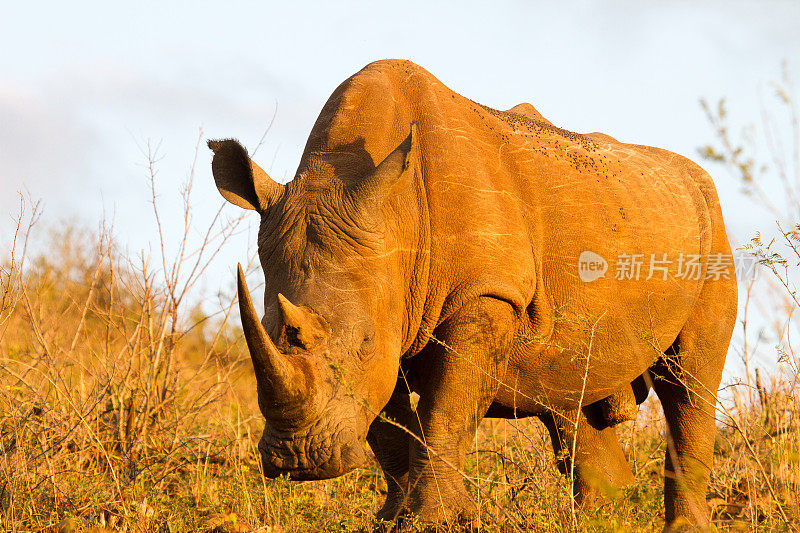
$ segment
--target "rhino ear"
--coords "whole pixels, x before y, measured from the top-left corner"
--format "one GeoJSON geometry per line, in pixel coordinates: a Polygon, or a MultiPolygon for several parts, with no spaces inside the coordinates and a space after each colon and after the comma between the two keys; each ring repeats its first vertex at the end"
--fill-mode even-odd
{"type": "Polygon", "coordinates": [[[413,158],[417,150],[417,128],[416,123],[412,123],[410,132],[406,139],[394,150],[374,169],[372,173],[354,185],[351,193],[361,205],[368,204],[380,206],[396,183],[408,172],[413,170],[413,158]]]}
{"type": "Polygon", "coordinates": [[[232,138],[225,140],[208,140],[208,146],[214,153],[212,164],[212,172],[218,189],[226,200],[242,208],[263,211],[276,202],[283,191],[284,186],[274,181],[256,164],[249,157],[244,147],[232,138]]]}

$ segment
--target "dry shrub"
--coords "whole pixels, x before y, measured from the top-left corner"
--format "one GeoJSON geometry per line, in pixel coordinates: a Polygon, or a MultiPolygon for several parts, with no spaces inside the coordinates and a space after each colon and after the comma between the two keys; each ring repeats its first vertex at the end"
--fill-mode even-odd
{"type": "Polygon", "coordinates": [[[710,123],[715,129],[715,143],[700,148],[701,156],[726,168],[748,196],[776,219],[776,227],[766,232],[770,238],[758,232],[740,249],[751,254],[758,262],[760,276],[742,280],[740,324],[733,341],[734,350],[740,357],[741,369],[721,392],[722,401],[718,407],[720,432],[717,443],[717,455],[709,500],[718,523],[754,530],[771,528],[796,529],[800,524],[798,497],[800,490],[800,354],[795,350],[793,338],[800,330],[798,315],[800,308],[796,287],[800,276],[800,114],[791,77],[785,64],[782,80],[769,85],[770,95],[762,99],[759,125],[749,124],[738,136],[733,129],[726,101],[721,99],[715,107],[702,102],[710,123]]]}
{"type": "MultiPolygon", "coordinates": [[[[28,216],[21,210],[10,258],[3,264],[0,291],[3,296],[0,312],[0,519],[3,529],[16,530],[23,524],[38,526],[57,523],[68,514],[128,527],[147,525],[152,517],[152,504],[145,501],[153,492],[168,495],[187,482],[191,464],[238,464],[251,454],[250,424],[253,418],[250,398],[232,386],[252,371],[240,341],[241,333],[230,321],[234,298],[229,294],[216,312],[207,314],[198,302],[188,301],[191,289],[241,220],[222,221],[218,212],[195,251],[188,250],[191,174],[183,189],[187,222],[175,256],[170,260],[162,239],[158,267],[144,254],[131,258],[120,252],[111,230],[104,225],[95,233],[67,224],[51,231],[42,252],[26,261],[29,230],[38,219],[38,210],[28,216]]],[[[151,174],[156,219],[154,170],[151,174]]]]}

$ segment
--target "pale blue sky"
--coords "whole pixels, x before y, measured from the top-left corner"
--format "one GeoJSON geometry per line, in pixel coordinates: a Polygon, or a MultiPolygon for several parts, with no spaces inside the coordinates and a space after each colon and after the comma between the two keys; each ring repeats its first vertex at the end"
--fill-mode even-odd
{"type": "MultiPolygon", "coordinates": [[[[728,97],[736,122],[758,119],[759,94],[769,90],[768,81],[779,78],[783,59],[796,74],[800,66],[800,3],[793,1],[731,2],[436,2],[171,2],[146,0],[134,2],[0,2],[0,242],[6,243],[17,202],[14,191],[25,189],[44,203],[46,221],[72,215],[94,227],[104,208],[115,217],[118,239],[134,250],[155,242],[141,149],[148,139],[161,142],[160,187],[165,210],[176,211],[178,183],[187,175],[200,126],[209,137],[235,136],[252,149],[277,109],[275,122],[256,158],[279,182],[292,178],[308,133],[326,98],[340,82],[372,60],[389,57],[406,58],[421,64],[454,90],[478,102],[503,110],[526,100],[557,125],[579,132],[602,131],[624,141],[660,146],[697,159],[695,149],[712,137],[697,99],[728,97]]],[[[723,170],[706,165],[715,177],[734,241],[745,242],[757,228],[769,225],[771,218],[741,199],[737,185],[723,170]]],[[[220,203],[210,172],[210,152],[201,150],[195,192],[200,219],[220,203]]],[[[214,262],[216,280],[245,256],[246,235],[214,262]]]]}

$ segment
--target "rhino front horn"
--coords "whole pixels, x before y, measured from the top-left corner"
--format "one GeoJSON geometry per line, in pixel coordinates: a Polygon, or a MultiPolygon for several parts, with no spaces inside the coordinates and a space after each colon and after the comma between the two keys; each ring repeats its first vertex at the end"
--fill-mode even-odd
{"type": "Polygon", "coordinates": [[[302,369],[300,359],[288,356],[280,352],[269,337],[260,321],[252,303],[241,265],[238,265],[238,289],[239,305],[245,339],[251,356],[259,388],[260,401],[266,400],[265,405],[268,409],[276,409],[280,412],[281,408],[289,404],[303,402],[308,398],[310,391],[310,369],[302,369]]]}

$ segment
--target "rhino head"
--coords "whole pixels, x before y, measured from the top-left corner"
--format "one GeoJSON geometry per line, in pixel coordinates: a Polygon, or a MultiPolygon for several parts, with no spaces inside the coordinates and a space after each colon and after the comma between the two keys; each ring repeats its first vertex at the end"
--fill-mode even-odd
{"type": "Polygon", "coordinates": [[[387,237],[387,226],[382,219],[381,204],[394,187],[409,180],[416,131],[412,125],[411,134],[379,164],[362,175],[342,180],[327,176],[324,186],[307,174],[325,166],[310,165],[286,186],[274,181],[250,159],[243,147],[235,140],[208,141],[214,154],[212,168],[216,184],[225,199],[238,206],[257,211],[261,216],[257,250],[265,277],[265,314],[260,321],[253,305],[240,265],[238,273],[238,294],[243,329],[255,372],[260,409],[266,421],[259,447],[265,475],[272,478],[284,473],[297,480],[322,479],[338,476],[364,464],[364,443],[371,422],[388,401],[396,383],[403,340],[404,296],[396,284],[402,276],[394,250],[396,242],[387,237]]]}

